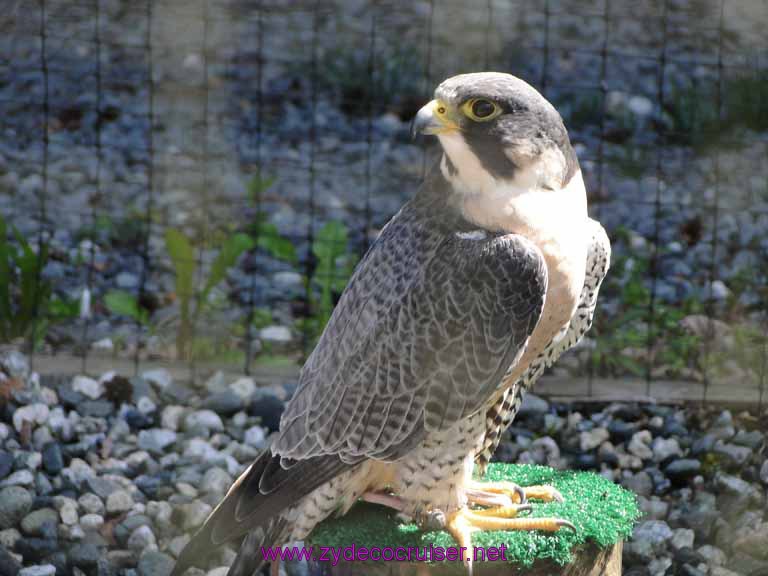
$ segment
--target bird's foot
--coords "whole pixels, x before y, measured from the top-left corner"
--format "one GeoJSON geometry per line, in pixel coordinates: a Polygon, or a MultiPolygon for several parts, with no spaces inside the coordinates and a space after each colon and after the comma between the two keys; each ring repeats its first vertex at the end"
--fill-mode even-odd
{"type": "Polygon", "coordinates": [[[472,542],[472,534],[477,531],[536,530],[555,532],[565,527],[576,531],[575,525],[566,520],[552,517],[534,518],[520,515],[533,509],[529,500],[536,500],[548,502],[555,501],[562,502],[563,498],[559,491],[550,486],[533,486],[523,488],[511,482],[491,482],[487,483],[475,482],[465,492],[470,503],[490,507],[481,509],[462,508],[447,517],[445,527],[464,551],[463,560],[471,576],[475,552],[472,542]]]}
{"type": "Polygon", "coordinates": [[[479,482],[475,481],[464,491],[470,503],[483,506],[500,507],[508,507],[514,505],[526,504],[530,500],[538,500],[546,502],[563,502],[564,500],[560,492],[550,485],[541,485],[522,487],[515,483],[506,481],[490,482],[479,482]]]}

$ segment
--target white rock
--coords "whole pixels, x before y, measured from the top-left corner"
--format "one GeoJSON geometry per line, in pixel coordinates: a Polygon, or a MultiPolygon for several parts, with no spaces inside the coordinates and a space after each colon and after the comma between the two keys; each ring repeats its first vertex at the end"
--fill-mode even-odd
{"type": "Polygon", "coordinates": [[[647,97],[640,95],[634,95],[629,98],[627,102],[627,108],[634,114],[638,116],[649,116],[653,111],[653,102],[647,97]]]}
{"type": "Polygon", "coordinates": [[[22,538],[21,533],[17,529],[13,528],[9,528],[4,530],[0,531],[0,546],[2,546],[9,550],[15,548],[16,542],[22,538]]]}
{"type": "Polygon", "coordinates": [[[230,384],[229,387],[234,393],[244,400],[250,399],[257,389],[256,385],[253,379],[249,377],[243,377],[230,384]]]}
{"type": "Polygon", "coordinates": [[[0,483],[0,487],[13,486],[31,486],[34,482],[34,476],[32,472],[28,470],[18,470],[10,475],[1,482],[0,483]]]}
{"type": "Polygon", "coordinates": [[[262,449],[266,443],[266,431],[260,426],[256,425],[247,429],[244,434],[244,441],[247,445],[262,449]]]}
{"type": "Polygon", "coordinates": [[[221,567],[213,568],[206,573],[206,576],[226,576],[228,572],[229,568],[225,566],[221,567]]]}
{"type": "Polygon", "coordinates": [[[108,496],[106,504],[106,510],[108,514],[114,514],[129,511],[133,505],[133,498],[126,490],[116,490],[108,496]]]}
{"type": "Polygon", "coordinates": [[[761,481],[766,485],[768,485],[768,460],[765,460],[762,465],[759,473],[761,481]]]}
{"type": "Polygon", "coordinates": [[[95,341],[91,344],[91,348],[96,351],[105,352],[112,352],[114,349],[114,344],[111,338],[106,337],[95,341]]]}
{"type": "Polygon", "coordinates": [[[199,427],[205,428],[209,430],[221,431],[225,430],[220,416],[211,410],[198,410],[187,415],[185,419],[186,430],[193,429],[199,427]]]}
{"type": "Polygon", "coordinates": [[[695,535],[694,531],[690,529],[680,528],[673,531],[673,536],[671,540],[671,545],[674,550],[679,550],[683,548],[688,548],[692,549],[693,547],[695,535]]]}
{"type": "Polygon", "coordinates": [[[94,514],[103,515],[105,508],[103,502],[96,494],[90,493],[85,493],[78,498],[78,503],[81,510],[87,514],[94,514]]]}
{"type": "Polygon", "coordinates": [[[11,430],[9,426],[3,423],[0,423],[0,441],[4,441],[5,440],[10,436],[11,430]]]}
{"type": "Polygon", "coordinates": [[[103,395],[105,390],[103,383],[89,377],[80,375],[74,377],[72,384],[72,389],[92,399],[98,399],[103,395]]]}
{"type": "Polygon", "coordinates": [[[13,414],[12,418],[14,426],[17,432],[21,432],[25,422],[29,422],[34,425],[39,425],[45,423],[48,418],[50,411],[47,405],[43,403],[34,403],[17,409],[13,414]]]}
{"type": "Polygon", "coordinates": [[[711,545],[703,545],[695,551],[704,558],[710,566],[721,566],[725,564],[727,560],[727,556],[721,549],[711,545]]]}
{"type": "Polygon", "coordinates": [[[62,523],[71,526],[77,524],[79,519],[78,514],[78,506],[76,500],[62,496],[56,496],[53,500],[54,507],[58,510],[62,523]]]}
{"type": "Polygon", "coordinates": [[[637,432],[633,435],[627,448],[630,453],[644,460],[650,460],[653,456],[653,452],[649,446],[652,440],[652,434],[647,430],[642,430],[637,432]]]}
{"type": "Polygon", "coordinates": [[[610,433],[604,428],[598,427],[588,431],[582,431],[579,436],[580,448],[582,452],[590,451],[596,448],[610,437],[610,433]]]}
{"type": "Polygon", "coordinates": [[[146,371],[142,373],[142,378],[153,384],[159,389],[163,390],[169,387],[173,381],[171,374],[165,368],[159,368],[146,371]]]}
{"type": "Polygon", "coordinates": [[[149,398],[145,396],[139,398],[137,405],[137,409],[144,414],[150,414],[156,411],[157,407],[155,403],[149,398]]]}
{"type": "Polygon", "coordinates": [[[104,517],[98,514],[84,514],[80,519],[80,524],[84,529],[89,530],[95,530],[104,524],[104,517]]]}
{"type": "Polygon", "coordinates": [[[276,325],[268,326],[260,330],[259,335],[260,339],[269,342],[283,344],[290,343],[292,339],[292,335],[290,330],[288,327],[276,325]]]}
{"type": "Polygon", "coordinates": [[[161,423],[162,427],[169,430],[178,431],[181,418],[185,411],[184,407],[176,405],[168,405],[163,410],[161,416],[161,423]]]}
{"type": "Polygon", "coordinates": [[[18,574],[18,576],[54,576],[56,572],[56,568],[51,564],[46,564],[44,565],[34,565],[22,568],[18,574]]]}
{"type": "MultiPolygon", "coordinates": [[[[177,436],[176,432],[160,428],[152,428],[154,429],[140,430],[138,437],[138,446],[143,450],[160,454],[169,446],[176,442],[177,436]]],[[[146,458],[149,458],[148,453],[146,458]]]]}

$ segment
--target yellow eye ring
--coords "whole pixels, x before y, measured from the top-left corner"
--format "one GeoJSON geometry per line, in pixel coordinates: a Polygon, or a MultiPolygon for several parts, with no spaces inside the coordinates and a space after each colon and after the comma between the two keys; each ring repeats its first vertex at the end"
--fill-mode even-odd
{"type": "Polygon", "coordinates": [[[473,98],[468,100],[461,105],[461,110],[467,117],[476,122],[485,122],[496,118],[502,111],[501,107],[494,102],[490,100],[482,98],[473,98]]]}

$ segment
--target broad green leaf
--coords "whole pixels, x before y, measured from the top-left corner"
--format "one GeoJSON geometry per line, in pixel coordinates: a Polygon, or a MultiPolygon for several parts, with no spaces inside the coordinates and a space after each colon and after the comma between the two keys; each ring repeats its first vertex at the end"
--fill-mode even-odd
{"type": "Polygon", "coordinates": [[[258,225],[257,240],[258,247],[266,251],[276,259],[295,264],[298,260],[295,248],[292,242],[288,239],[281,236],[277,228],[273,223],[263,222],[258,225]]]}
{"type": "Polygon", "coordinates": [[[180,231],[174,228],[167,228],[165,236],[166,248],[175,268],[176,276],[176,290],[177,296],[182,300],[182,306],[187,305],[194,292],[193,284],[196,267],[196,263],[193,249],[191,244],[187,237],[180,231]]]}
{"type": "Polygon", "coordinates": [[[148,320],[148,316],[147,311],[139,307],[137,297],[129,292],[118,290],[113,290],[106,294],[104,300],[105,305],[112,313],[129,317],[137,321],[142,324],[146,324],[148,320]]]}

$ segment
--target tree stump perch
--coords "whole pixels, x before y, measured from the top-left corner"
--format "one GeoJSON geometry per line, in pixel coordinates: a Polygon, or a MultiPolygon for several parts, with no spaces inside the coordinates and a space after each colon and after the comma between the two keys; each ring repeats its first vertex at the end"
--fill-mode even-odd
{"type": "MultiPolygon", "coordinates": [[[[485,479],[489,481],[507,480],[525,486],[548,484],[558,489],[564,497],[564,502],[533,502],[532,515],[540,517],[558,517],[572,522],[577,528],[575,532],[564,528],[555,533],[508,531],[483,531],[473,533],[473,546],[487,549],[505,547],[505,560],[487,561],[478,560],[473,563],[474,576],[549,576],[555,574],[566,576],[621,576],[623,540],[630,536],[639,512],[634,494],[594,473],[555,470],[544,466],[496,464],[490,466],[485,479]]],[[[378,549],[405,547],[427,548],[431,546],[456,547],[456,543],[448,533],[441,531],[423,531],[413,524],[402,523],[391,509],[367,503],[358,503],[346,516],[326,520],[316,528],[307,540],[307,545],[347,549],[352,546],[378,549]]],[[[461,561],[427,562],[354,560],[350,558],[336,562],[316,561],[311,564],[310,575],[315,576],[466,576],[466,568],[461,561]]]]}

